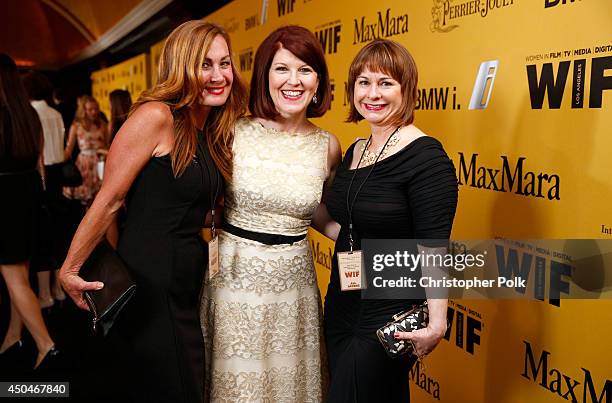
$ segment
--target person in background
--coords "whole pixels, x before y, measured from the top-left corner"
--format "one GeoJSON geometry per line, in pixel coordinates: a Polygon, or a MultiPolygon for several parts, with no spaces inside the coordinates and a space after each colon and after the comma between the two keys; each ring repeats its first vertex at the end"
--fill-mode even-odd
{"type": "Polygon", "coordinates": [[[10,297],[11,313],[8,329],[0,347],[0,362],[14,364],[17,359],[24,359],[23,344],[21,340],[22,329],[24,324],[34,339],[38,352],[36,359],[33,365],[36,370],[48,369],[59,358],[59,352],[56,348],[43,319],[39,302],[29,283],[29,263],[34,256],[36,245],[38,219],[43,191],[41,177],[44,173],[42,162],[43,135],[40,121],[36,112],[30,104],[14,61],[7,54],[0,54],[0,188],[2,192],[0,199],[0,272],[6,283],[10,297]]]}
{"type": "Polygon", "coordinates": [[[110,139],[108,143],[111,144],[116,134],[127,119],[132,103],[131,97],[128,91],[120,89],[116,89],[111,92],[109,96],[111,116],[108,126],[109,139],[110,139]]]}
{"type": "Polygon", "coordinates": [[[41,243],[45,244],[39,248],[45,255],[39,257],[38,269],[43,271],[37,271],[38,283],[38,295],[41,307],[46,308],[51,307],[55,300],[61,301],[66,298],[57,279],[57,273],[63,259],[61,236],[56,236],[63,224],[58,211],[54,207],[61,203],[62,193],[62,168],[64,160],[64,140],[65,130],[61,114],[45,101],[52,96],[51,84],[45,75],[37,72],[32,72],[24,77],[24,85],[29,96],[31,104],[36,111],[41,122],[44,137],[43,158],[45,174],[45,201],[47,208],[47,213],[42,226],[41,243]],[[56,271],[51,292],[50,281],[51,270],[56,271]]]}
{"type": "Polygon", "coordinates": [[[64,188],[64,193],[67,197],[79,200],[86,206],[90,205],[101,186],[101,181],[97,174],[98,153],[106,151],[108,148],[107,124],[101,118],[98,102],[91,96],[85,95],[78,98],[76,115],[74,121],[70,128],[66,147],[64,155],[66,161],[71,155],[77,141],[80,151],[76,161],[76,165],[80,172],[83,179],[82,185],[74,188],[64,188]]]}
{"type": "MultiPolygon", "coordinates": [[[[127,90],[116,89],[111,92],[109,96],[111,116],[108,126],[109,139],[108,144],[111,145],[116,134],[127,119],[132,103],[130,94],[127,90]]],[[[125,222],[125,207],[122,207],[117,215],[117,219],[113,221],[107,232],[106,237],[113,246],[117,246],[120,230],[125,222]]],[[[104,153],[100,158],[98,172],[103,173],[106,155],[104,153]]],[[[103,175],[99,175],[101,180],[103,175]]]]}
{"type": "Polygon", "coordinates": [[[74,119],[75,114],[76,110],[76,106],[73,98],[68,99],[65,88],[57,87],[53,89],[53,96],[52,94],[53,102],[53,107],[60,112],[65,128],[69,128],[74,119]]]}
{"type": "MultiPolygon", "coordinates": [[[[330,390],[328,398],[329,403],[378,402],[409,402],[409,372],[417,356],[389,357],[377,338],[376,331],[390,321],[395,314],[410,309],[412,305],[422,303],[426,294],[420,299],[362,299],[360,290],[341,291],[340,272],[337,256],[341,252],[361,250],[362,239],[396,239],[447,240],[450,236],[458,199],[458,186],[454,167],[439,141],[425,134],[413,124],[418,78],[416,63],[408,51],[398,43],[387,40],[375,40],[362,48],[351,63],[348,80],[348,96],[351,101],[348,122],[368,121],[370,132],[369,138],[359,140],[349,147],[336,173],[335,179],[327,198],[315,215],[313,227],[336,242],[329,285],[325,300],[325,334],[330,373],[330,390]]],[[[427,297],[429,316],[428,326],[410,333],[396,332],[395,339],[409,339],[414,343],[416,355],[423,356],[432,351],[446,333],[447,299],[427,297]]],[[[440,252],[428,243],[426,247],[434,253],[440,252]]]]}

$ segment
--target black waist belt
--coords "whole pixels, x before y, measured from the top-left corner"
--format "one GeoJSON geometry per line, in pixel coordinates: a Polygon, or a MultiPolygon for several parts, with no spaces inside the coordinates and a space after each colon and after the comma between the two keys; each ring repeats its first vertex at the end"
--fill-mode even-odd
{"type": "Polygon", "coordinates": [[[223,226],[223,230],[233,235],[265,244],[270,245],[291,244],[302,240],[306,238],[306,234],[295,236],[290,236],[275,234],[262,233],[250,231],[234,226],[224,221],[223,226]]]}

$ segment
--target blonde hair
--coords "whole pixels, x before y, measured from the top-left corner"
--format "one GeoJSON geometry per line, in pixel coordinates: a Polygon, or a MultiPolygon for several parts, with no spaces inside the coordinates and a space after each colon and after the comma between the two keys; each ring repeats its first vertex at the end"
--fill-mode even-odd
{"type": "MultiPolygon", "coordinates": [[[[99,108],[99,104],[96,99],[88,95],[84,95],[77,98],[77,109],[75,115],[74,122],[82,125],[86,130],[90,129],[90,125],[88,120],[86,116],[85,108],[87,103],[95,103],[99,108]]],[[[98,116],[94,119],[93,123],[97,129],[104,124],[101,117],[99,113],[98,116]]]]}
{"type": "MultiPolygon", "coordinates": [[[[199,72],[212,42],[219,35],[225,39],[231,56],[230,37],[219,25],[198,20],[185,22],[174,30],[166,40],[160,56],[158,83],[152,88],[142,93],[131,109],[131,114],[139,106],[150,101],[161,101],[170,107],[174,120],[175,141],[171,152],[172,168],[175,176],[179,176],[191,162],[197,146],[197,134],[190,108],[198,103],[202,90],[202,85],[199,80],[199,72]]],[[[229,96],[225,104],[217,107],[212,107],[205,122],[204,131],[210,154],[221,173],[227,180],[231,179],[232,167],[232,153],[233,131],[235,122],[246,110],[247,91],[232,60],[231,66],[234,78],[229,96]]]]}

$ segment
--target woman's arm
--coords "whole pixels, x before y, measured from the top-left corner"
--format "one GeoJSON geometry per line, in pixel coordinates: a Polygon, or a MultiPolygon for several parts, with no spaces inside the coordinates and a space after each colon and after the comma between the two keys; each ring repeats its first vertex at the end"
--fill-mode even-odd
{"type": "Polygon", "coordinates": [[[44,136],[42,132],[41,132],[40,136],[41,138],[40,149],[38,158],[37,163],[37,169],[40,175],[42,184],[43,190],[46,190],[46,175],[44,165],[44,136]]]}
{"type": "Polygon", "coordinates": [[[335,241],[337,238],[340,231],[340,226],[329,214],[325,202],[328,190],[331,188],[337,167],[341,161],[342,157],[341,151],[341,147],[335,135],[330,134],[328,151],[327,166],[328,174],[324,186],[322,200],[315,210],[313,214],[311,225],[317,231],[329,238],[335,241]]]}
{"type": "Polygon", "coordinates": [[[70,159],[75,145],[76,139],[76,134],[77,128],[76,123],[73,123],[70,128],[68,138],[64,152],[64,161],[66,161],[70,159]]]}
{"type": "Polygon", "coordinates": [[[103,287],[102,282],[86,282],[78,275],[81,267],[91,252],[103,237],[113,220],[116,213],[122,205],[131,185],[139,173],[152,156],[163,154],[170,150],[173,137],[173,121],[169,108],[162,103],[150,102],[140,107],[119,131],[108,155],[103,184],[93,203],[77,229],[64,263],[60,271],[60,280],[63,287],[80,308],[88,309],[81,292],[88,290],[95,290],[103,287]]]}
{"type": "MultiPolygon", "coordinates": [[[[413,218],[414,232],[415,239],[423,240],[418,246],[419,252],[434,255],[447,253],[447,241],[450,236],[458,198],[458,186],[454,166],[439,143],[432,141],[430,145],[420,151],[422,159],[412,179],[412,185],[406,190],[413,218]]],[[[400,332],[395,338],[413,340],[416,352],[419,356],[430,353],[444,336],[447,324],[447,303],[446,294],[439,289],[425,289],[428,303],[429,317],[428,327],[408,333],[400,332]]],[[[424,275],[436,278],[440,278],[444,275],[442,267],[430,267],[422,268],[424,275]]]]}

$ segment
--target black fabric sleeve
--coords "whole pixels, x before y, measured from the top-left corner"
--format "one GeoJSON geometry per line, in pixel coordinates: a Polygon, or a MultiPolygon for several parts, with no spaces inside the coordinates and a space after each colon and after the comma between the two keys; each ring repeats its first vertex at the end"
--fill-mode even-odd
{"type": "Polygon", "coordinates": [[[418,168],[408,185],[407,194],[414,225],[414,238],[419,239],[449,239],[458,199],[458,184],[454,165],[444,151],[439,142],[436,141],[426,147],[419,153],[418,168]]]}

